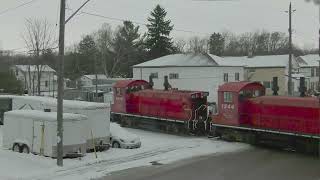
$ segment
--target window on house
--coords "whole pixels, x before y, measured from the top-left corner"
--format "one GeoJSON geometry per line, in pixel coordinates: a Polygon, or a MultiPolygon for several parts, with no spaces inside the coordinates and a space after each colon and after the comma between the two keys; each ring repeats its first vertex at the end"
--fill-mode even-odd
{"type": "Polygon", "coordinates": [[[228,82],[228,73],[224,73],[224,82],[228,82]]]}
{"type": "Polygon", "coordinates": [[[239,78],[240,74],[239,73],[235,73],[235,81],[239,81],[240,79],[239,78]]]}
{"type": "Polygon", "coordinates": [[[315,73],[318,78],[319,75],[319,68],[315,68],[316,73],[315,73]]]}
{"type": "Polygon", "coordinates": [[[252,72],[251,73],[255,72],[255,69],[249,69],[248,72],[252,72]]]}
{"type": "Polygon", "coordinates": [[[45,87],[48,87],[48,81],[45,81],[45,87]]]}
{"type": "Polygon", "coordinates": [[[310,87],[311,85],[310,89],[313,90],[314,90],[315,85],[314,82],[309,83],[311,84],[310,87]]]}
{"type": "Polygon", "coordinates": [[[230,92],[224,92],[224,102],[227,103],[231,103],[233,98],[232,93],[230,92]]]}
{"type": "Polygon", "coordinates": [[[312,68],[311,69],[311,77],[314,77],[315,76],[315,72],[313,71],[316,69],[312,68]]]}
{"type": "Polygon", "coordinates": [[[179,74],[177,73],[170,73],[169,75],[169,79],[179,79],[179,74]]]}
{"type": "Polygon", "coordinates": [[[264,84],[265,88],[271,88],[271,82],[269,81],[263,81],[263,86],[264,84]]]}
{"type": "Polygon", "coordinates": [[[152,73],[150,74],[153,79],[158,79],[158,73],[152,73]]]}

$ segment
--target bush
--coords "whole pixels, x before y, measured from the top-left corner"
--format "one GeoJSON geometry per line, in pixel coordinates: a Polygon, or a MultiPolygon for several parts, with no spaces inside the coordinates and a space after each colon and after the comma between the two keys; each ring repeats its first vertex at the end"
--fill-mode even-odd
{"type": "Polygon", "coordinates": [[[17,80],[13,73],[9,71],[1,71],[0,74],[0,92],[12,94],[22,94],[23,92],[23,86],[21,81],[17,80]]]}

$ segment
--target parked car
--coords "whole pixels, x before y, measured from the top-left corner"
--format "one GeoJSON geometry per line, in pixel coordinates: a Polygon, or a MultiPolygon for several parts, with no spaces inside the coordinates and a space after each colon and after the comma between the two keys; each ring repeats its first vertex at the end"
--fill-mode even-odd
{"type": "Polygon", "coordinates": [[[136,135],[127,131],[124,129],[118,124],[114,123],[110,123],[110,128],[111,136],[110,141],[113,148],[124,148],[128,149],[139,148],[141,147],[141,143],[140,138],[136,135]]]}

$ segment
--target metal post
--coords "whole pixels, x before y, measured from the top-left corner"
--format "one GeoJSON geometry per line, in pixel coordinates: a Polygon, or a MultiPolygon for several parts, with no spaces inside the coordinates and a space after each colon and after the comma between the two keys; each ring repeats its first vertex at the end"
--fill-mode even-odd
{"type": "MultiPolygon", "coordinates": [[[[320,91],[320,59],[319,61],[319,66],[316,72],[318,72],[318,78],[319,76],[318,81],[318,85],[317,89],[319,93],[320,91]]],[[[319,30],[319,58],[320,56],[320,28],[319,30]]],[[[319,11],[320,13],[320,8],[319,11]]]]}
{"type": "Polygon", "coordinates": [[[292,17],[292,10],[291,3],[290,1],[289,10],[289,64],[288,81],[288,94],[291,96],[293,94],[292,87],[292,20],[291,15],[292,17]]]}
{"type": "Polygon", "coordinates": [[[57,141],[57,165],[59,166],[63,166],[63,97],[64,85],[63,87],[64,81],[63,77],[64,73],[64,46],[65,26],[65,7],[66,3],[65,0],[61,0],[60,11],[60,20],[59,41],[59,50],[58,71],[58,89],[57,110],[57,141]]]}

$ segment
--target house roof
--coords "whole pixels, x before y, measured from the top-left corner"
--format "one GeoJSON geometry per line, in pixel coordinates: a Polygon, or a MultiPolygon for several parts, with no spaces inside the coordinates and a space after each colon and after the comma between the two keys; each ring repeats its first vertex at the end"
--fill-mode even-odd
{"type": "MultiPolygon", "coordinates": [[[[30,68],[30,72],[37,72],[37,66],[35,65],[15,65],[15,67],[24,72],[28,72],[29,66],[30,68]]],[[[42,72],[57,72],[49,66],[47,65],[41,65],[43,66],[39,66],[42,72]]]]}
{"type": "MultiPolygon", "coordinates": [[[[289,59],[289,55],[266,55],[264,56],[258,56],[250,57],[250,58],[246,56],[236,57],[229,57],[217,58],[216,61],[219,65],[226,66],[242,66],[255,68],[262,67],[287,67],[289,59]]],[[[296,66],[298,65],[293,65],[296,66]]]]}
{"type": "MultiPolygon", "coordinates": [[[[105,80],[114,81],[125,80],[129,78],[109,78],[104,74],[97,74],[97,79],[101,80],[105,80]]],[[[96,79],[96,75],[94,74],[91,74],[87,75],[82,75],[85,77],[89,79],[94,80],[96,79]]]]}
{"type": "Polygon", "coordinates": [[[208,56],[204,54],[171,54],[173,55],[169,55],[165,56],[152,60],[139,64],[133,66],[134,68],[137,67],[185,67],[204,66],[218,66],[218,65],[213,57],[208,56]]]}
{"type": "Polygon", "coordinates": [[[319,61],[320,59],[319,54],[307,54],[309,55],[300,56],[300,57],[302,61],[299,65],[301,66],[299,67],[314,67],[314,66],[318,67],[319,65],[319,61]]]}
{"type": "MultiPolygon", "coordinates": [[[[212,66],[223,66],[246,67],[250,67],[254,68],[263,67],[288,67],[289,55],[270,55],[249,57],[245,56],[233,57],[221,57],[210,54],[172,54],[174,55],[169,55],[152,60],[133,66],[134,68],[143,67],[177,67],[212,66]]],[[[298,67],[298,64],[294,56],[293,59],[293,68],[298,67]]]]}
{"type": "MultiPolygon", "coordinates": [[[[104,74],[97,74],[97,79],[108,79],[106,75],[104,74]]],[[[96,79],[96,75],[94,74],[92,75],[85,75],[83,76],[89,79],[96,79]]]]}

